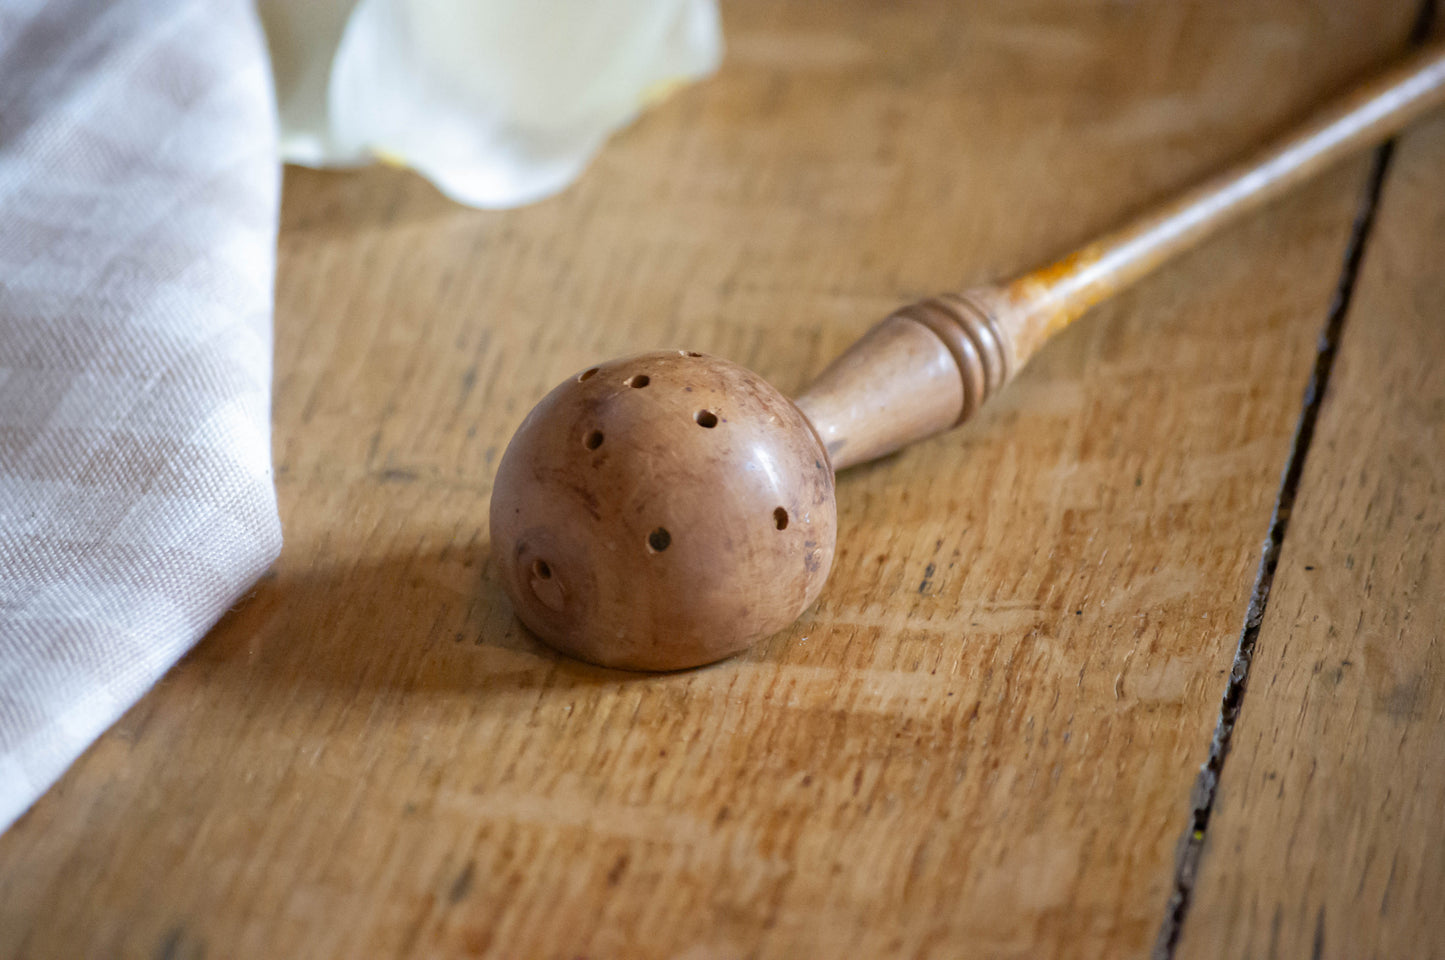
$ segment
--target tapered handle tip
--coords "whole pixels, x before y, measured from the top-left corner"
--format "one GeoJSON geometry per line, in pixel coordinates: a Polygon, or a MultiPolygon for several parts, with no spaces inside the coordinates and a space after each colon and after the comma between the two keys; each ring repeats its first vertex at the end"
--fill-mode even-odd
{"type": "Polygon", "coordinates": [[[880,322],[827,369],[797,401],[824,441],[836,469],[868,461],[955,426],[970,417],[1007,382],[1017,365],[1014,347],[996,307],[1004,302],[992,287],[922,300],[902,308],[880,322]]]}

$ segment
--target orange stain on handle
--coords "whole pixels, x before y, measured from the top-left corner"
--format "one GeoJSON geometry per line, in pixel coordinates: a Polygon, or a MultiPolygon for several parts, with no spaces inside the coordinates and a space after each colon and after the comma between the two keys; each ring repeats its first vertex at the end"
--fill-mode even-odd
{"type": "Polygon", "coordinates": [[[1030,356],[1050,338],[1117,290],[1114,278],[1106,272],[1102,275],[1086,277],[1105,254],[1105,246],[1095,243],[1077,250],[1053,263],[1018,277],[1004,288],[1003,297],[1009,308],[1011,331],[1020,363],[1030,356]]]}

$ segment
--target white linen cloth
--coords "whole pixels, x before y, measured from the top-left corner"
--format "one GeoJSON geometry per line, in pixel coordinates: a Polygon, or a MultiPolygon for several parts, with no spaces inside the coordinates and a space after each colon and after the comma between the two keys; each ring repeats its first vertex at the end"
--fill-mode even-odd
{"type": "Polygon", "coordinates": [[[248,0],[0,0],[0,831],[9,826],[98,735],[142,695],[221,615],[274,559],[280,546],[269,442],[270,325],[279,175],[271,83],[262,36],[248,0]]]}

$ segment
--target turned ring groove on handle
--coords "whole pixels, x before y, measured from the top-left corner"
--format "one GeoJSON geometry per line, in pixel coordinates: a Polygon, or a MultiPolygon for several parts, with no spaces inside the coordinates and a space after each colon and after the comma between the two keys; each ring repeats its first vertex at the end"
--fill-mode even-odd
{"type": "Polygon", "coordinates": [[[895,315],[911,319],[927,327],[945,344],[957,365],[963,388],[964,401],[954,425],[959,425],[976,413],[983,403],[1006,384],[1012,375],[1011,350],[1005,334],[994,313],[968,293],[960,294],[945,294],[916,302],[897,311],[895,315]]]}

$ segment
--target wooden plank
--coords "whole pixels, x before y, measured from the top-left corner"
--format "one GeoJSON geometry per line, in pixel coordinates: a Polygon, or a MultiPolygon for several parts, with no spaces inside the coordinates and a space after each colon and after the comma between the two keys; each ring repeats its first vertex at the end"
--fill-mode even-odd
{"type": "Polygon", "coordinates": [[[1445,584],[1440,563],[1445,546],[1445,218],[1445,120],[1407,134],[1394,158],[1304,472],[1258,643],[1244,703],[1223,773],[1179,956],[1445,957],[1445,584]]]}
{"type": "Polygon", "coordinates": [[[497,453],[528,407],[553,383],[600,357],[678,344],[735,358],[791,391],[896,303],[1038,263],[1229,159],[1401,45],[1414,3],[1280,4],[1234,13],[1211,2],[1087,9],[1071,3],[976,4],[753,0],[727,6],[730,58],[718,79],[682,94],[612,144],[582,182],[560,198],[510,214],[462,211],[403,173],[287,174],[277,314],[276,470],[288,543],[273,575],[0,841],[0,955],[664,957],[1140,955],[1152,941],[1171,884],[1174,842],[1207,741],[1257,550],[1364,169],[1343,168],[1181,263],[1060,339],[976,422],[840,482],[840,556],[820,603],[797,627],[741,658],[693,673],[638,679],[557,659],[521,632],[486,569],[486,507],[497,453]]]}

